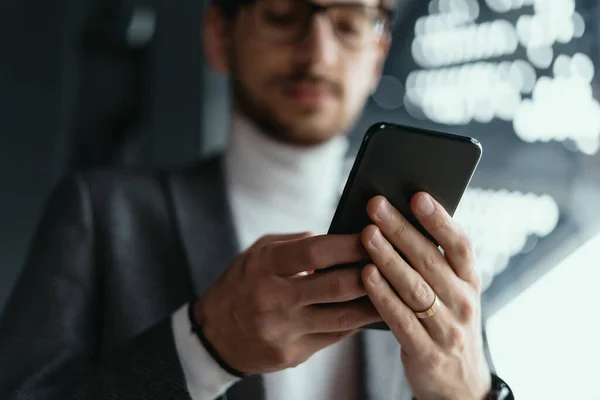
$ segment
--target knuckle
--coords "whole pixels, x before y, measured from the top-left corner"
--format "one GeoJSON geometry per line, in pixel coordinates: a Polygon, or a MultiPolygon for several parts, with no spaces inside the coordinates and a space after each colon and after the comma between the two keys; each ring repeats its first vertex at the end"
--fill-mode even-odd
{"type": "Polygon", "coordinates": [[[350,317],[347,311],[342,311],[338,313],[337,318],[337,326],[340,331],[350,330],[350,317]]]}
{"type": "Polygon", "coordinates": [[[475,271],[471,280],[473,288],[474,288],[478,296],[482,293],[483,289],[483,285],[481,277],[477,271],[475,271]]]}
{"type": "Polygon", "coordinates": [[[394,226],[392,230],[392,235],[397,238],[401,238],[405,236],[408,227],[407,222],[403,221],[397,221],[394,226]]]}
{"type": "Polygon", "coordinates": [[[250,251],[245,254],[245,258],[242,267],[244,276],[249,277],[255,276],[259,275],[262,267],[261,258],[257,252],[250,251]]]}
{"type": "Polygon", "coordinates": [[[451,218],[447,216],[442,214],[438,214],[435,219],[435,225],[438,230],[443,231],[448,231],[452,230],[452,220],[451,218]]]}
{"type": "Polygon", "coordinates": [[[281,367],[286,368],[294,368],[303,363],[307,358],[300,349],[293,346],[279,346],[274,349],[274,353],[275,363],[281,367]]]}
{"type": "Polygon", "coordinates": [[[273,356],[274,360],[277,364],[281,366],[286,367],[293,362],[291,352],[285,347],[277,347],[273,349],[273,356]]]}
{"type": "Polygon", "coordinates": [[[462,259],[468,259],[472,258],[473,248],[472,243],[469,237],[462,233],[457,240],[454,249],[456,255],[462,259]]]}
{"type": "Polygon", "coordinates": [[[465,344],[465,340],[463,331],[456,326],[450,328],[447,334],[447,344],[450,349],[454,349],[460,351],[464,350],[465,344]]]}
{"type": "Polygon", "coordinates": [[[428,371],[433,372],[439,370],[443,362],[443,356],[441,352],[437,351],[430,351],[425,357],[424,361],[425,367],[428,371]]]}
{"type": "Polygon", "coordinates": [[[394,319],[394,321],[395,325],[408,335],[411,335],[415,328],[415,322],[414,318],[410,315],[405,313],[401,313],[403,314],[396,315],[394,319]]]}
{"type": "Polygon", "coordinates": [[[264,235],[257,240],[251,248],[257,248],[262,247],[268,243],[272,242],[273,238],[273,235],[264,235]]]}
{"type": "Polygon", "coordinates": [[[299,357],[295,358],[294,357],[290,357],[285,364],[287,368],[295,368],[297,367],[305,361],[303,359],[299,357]]]}
{"type": "Polygon", "coordinates": [[[383,294],[385,295],[381,295],[380,300],[381,304],[383,307],[384,308],[392,308],[395,299],[393,294],[383,294]]]}
{"type": "Polygon", "coordinates": [[[435,250],[430,251],[425,255],[423,263],[426,270],[430,272],[434,272],[440,269],[441,260],[440,260],[442,256],[441,255],[437,249],[435,250]]]}
{"type": "Polygon", "coordinates": [[[460,322],[465,323],[469,323],[474,319],[475,315],[475,306],[471,300],[464,298],[458,301],[457,300],[458,315],[460,322]]]}
{"type": "Polygon", "coordinates": [[[412,297],[415,304],[423,305],[425,307],[429,307],[432,302],[433,304],[434,297],[433,292],[427,283],[421,279],[418,279],[413,285],[413,289],[409,292],[412,297]]]}
{"type": "Polygon", "coordinates": [[[264,260],[269,259],[270,259],[275,251],[276,246],[277,246],[275,242],[267,242],[260,246],[259,249],[260,249],[258,253],[257,257],[264,260]]]}
{"type": "Polygon", "coordinates": [[[383,267],[388,271],[392,270],[398,266],[399,262],[398,258],[393,255],[395,254],[390,254],[385,257],[385,258],[383,262],[383,267]]]}
{"type": "Polygon", "coordinates": [[[305,265],[311,266],[317,264],[321,256],[321,247],[318,241],[312,240],[312,238],[303,241],[303,253],[304,261],[305,265]]]}
{"type": "Polygon", "coordinates": [[[410,363],[410,358],[408,354],[404,349],[405,348],[401,348],[401,360],[404,365],[408,365],[409,361],[410,363]]]}
{"type": "Polygon", "coordinates": [[[332,298],[337,298],[341,297],[344,293],[344,289],[343,286],[344,286],[341,280],[338,276],[331,276],[328,280],[328,291],[332,298]]]}

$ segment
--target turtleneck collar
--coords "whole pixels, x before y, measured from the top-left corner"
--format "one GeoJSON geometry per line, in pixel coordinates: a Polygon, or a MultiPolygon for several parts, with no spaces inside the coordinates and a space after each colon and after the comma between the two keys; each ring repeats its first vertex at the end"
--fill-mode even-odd
{"type": "Polygon", "coordinates": [[[278,142],[259,131],[250,121],[239,115],[234,116],[224,161],[228,183],[238,194],[258,200],[262,200],[266,205],[286,208],[291,212],[307,212],[316,211],[329,212],[337,203],[343,183],[346,164],[346,153],[348,149],[348,141],[346,135],[340,135],[323,144],[307,147],[300,147],[278,142]]]}

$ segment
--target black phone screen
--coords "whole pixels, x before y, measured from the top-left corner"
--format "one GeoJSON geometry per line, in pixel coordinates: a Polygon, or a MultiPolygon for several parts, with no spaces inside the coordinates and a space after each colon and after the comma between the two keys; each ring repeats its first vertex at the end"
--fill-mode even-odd
{"type": "Polygon", "coordinates": [[[393,206],[430,240],[435,241],[422,227],[411,212],[410,205],[411,198],[420,191],[425,191],[434,197],[446,210],[449,214],[453,215],[469,183],[481,157],[482,151],[481,145],[474,139],[463,136],[426,130],[386,123],[379,123],[372,126],[366,134],[345,187],[329,230],[329,234],[343,234],[358,233],[371,222],[366,212],[366,205],[371,198],[378,195],[385,196],[393,206]]]}

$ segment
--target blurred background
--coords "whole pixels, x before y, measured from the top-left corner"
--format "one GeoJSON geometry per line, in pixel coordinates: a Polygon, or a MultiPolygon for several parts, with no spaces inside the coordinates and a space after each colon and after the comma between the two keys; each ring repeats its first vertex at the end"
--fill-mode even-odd
{"type": "MultiPolygon", "coordinates": [[[[594,294],[600,282],[600,106],[599,99],[600,33],[600,2],[591,0],[403,0],[395,26],[392,50],[381,84],[351,137],[356,149],[367,127],[382,120],[474,136],[483,144],[484,157],[456,216],[473,238],[480,272],[484,282],[483,310],[492,357],[500,375],[510,383],[519,399],[600,399],[596,386],[600,345],[600,301],[594,294]]],[[[188,164],[223,147],[228,117],[227,83],[207,69],[201,54],[201,18],[204,5],[200,0],[64,0],[58,3],[38,0],[4,0],[0,6],[0,228],[0,311],[20,270],[44,203],[57,180],[71,169],[108,165],[149,168],[188,164]]]]}

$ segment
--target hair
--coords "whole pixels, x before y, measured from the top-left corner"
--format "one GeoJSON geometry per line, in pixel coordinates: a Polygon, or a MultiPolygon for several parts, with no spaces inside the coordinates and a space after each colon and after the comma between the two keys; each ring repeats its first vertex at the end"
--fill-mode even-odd
{"type": "Polygon", "coordinates": [[[228,19],[233,19],[237,14],[240,8],[244,6],[253,2],[255,0],[212,0],[212,4],[217,7],[224,17],[228,19]]]}
{"type": "MultiPolygon", "coordinates": [[[[234,19],[236,16],[240,8],[251,3],[256,0],[212,0],[212,4],[216,6],[223,15],[225,17],[228,19],[234,19]]],[[[401,0],[380,0],[380,6],[389,13],[391,17],[397,7],[397,2],[401,0]]]]}

